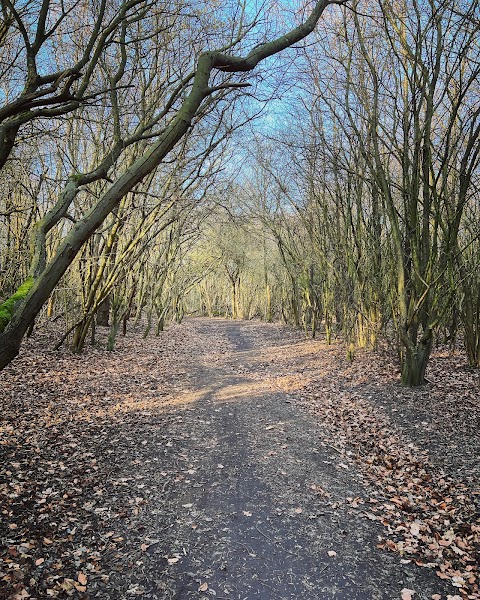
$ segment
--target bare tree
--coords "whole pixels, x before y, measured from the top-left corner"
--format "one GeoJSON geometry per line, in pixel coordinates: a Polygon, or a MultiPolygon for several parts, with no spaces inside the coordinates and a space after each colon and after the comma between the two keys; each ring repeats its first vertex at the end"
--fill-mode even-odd
{"type": "MultiPolygon", "coordinates": [[[[86,173],[78,173],[71,177],[52,210],[38,223],[34,262],[29,279],[8,307],[11,317],[0,336],[0,369],[9,363],[18,353],[23,336],[40,309],[83,245],[126,194],[154,170],[184,136],[217,94],[223,94],[226,90],[247,85],[244,81],[233,82],[231,73],[249,73],[261,62],[306,38],[314,29],[325,9],[331,4],[342,4],[343,0],[319,0],[306,20],[286,33],[271,40],[263,40],[244,54],[234,54],[233,49],[243,41],[243,29],[222,48],[202,52],[196,61],[195,69],[181,78],[151,122],[143,123],[133,136],[123,138],[121,128],[116,128],[115,141],[110,150],[95,168],[86,173]],[[73,200],[82,189],[96,181],[108,181],[113,166],[132,143],[149,138],[154,140],[105,190],[89,211],[73,225],[54,255],[47,262],[44,249],[45,237],[54,225],[64,218],[73,200]],[[160,130],[154,128],[163,120],[164,124],[160,130]],[[224,74],[224,78],[219,80],[217,74],[224,74]]],[[[115,40],[121,59],[113,78],[114,90],[126,72],[127,58],[126,30],[135,22],[134,16],[128,23],[122,26],[115,40]]],[[[27,46],[26,36],[22,36],[27,46]]]]}

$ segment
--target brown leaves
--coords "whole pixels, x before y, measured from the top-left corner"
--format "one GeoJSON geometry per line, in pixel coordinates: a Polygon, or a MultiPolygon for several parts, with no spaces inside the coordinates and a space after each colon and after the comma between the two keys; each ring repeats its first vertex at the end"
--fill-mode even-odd
{"type": "MultiPolygon", "coordinates": [[[[151,542],[137,532],[135,522],[149,506],[152,482],[149,469],[138,468],[152,450],[143,441],[156,440],[158,448],[175,450],[173,441],[161,438],[161,432],[151,416],[156,412],[164,420],[165,406],[178,394],[174,388],[185,378],[178,363],[178,349],[185,345],[184,329],[179,328],[155,347],[155,340],[146,342],[143,351],[139,353],[135,339],[121,340],[118,348],[125,347],[115,355],[89,348],[82,357],[60,352],[53,355],[34,342],[19,359],[2,372],[0,439],[2,462],[0,466],[0,535],[9,543],[0,549],[0,597],[11,598],[78,596],[87,593],[93,597],[101,586],[108,585],[109,560],[125,565],[143,559],[151,542]]],[[[180,485],[196,472],[190,465],[181,473],[164,472],[165,483],[171,485],[175,476],[182,477],[180,485]]]]}
{"type": "Polygon", "coordinates": [[[79,580],[78,582],[74,582],[75,589],[79,592],[85,592],[87,588],[86,585],[86,577],[85,579],[85,584],[82,584],[79,580]]]}
{"type": "MultiPolygon", "coordinates": [[[[141,571],[156,547],[142,527],[142,515],[156,509],[151,488],[173,487],[178,490],[179,503],[169,510],[189,519],[190,531],[202,536],[202,521],[190,494],[182,493],[206,475],[181,444],[182,435],[188,435],[188,420],[166,408],[177,402],[194,414],[196,395],[183,396],[185,377],[179,370],[175,343],[184,341],[174,333],[157,342],[133,343],[129,352],[118,350],[119,362],[94,349],[82,357],[58,354],[54,360],[39,354],[24,355],[15,369],[5,373],[5,385],[0,391],[5,409],[0,439],[5,457],[4,480],[0,480],[1,534],[9,541],[0,557],[0,569],[8,577],[0,583],[0,593],[13,598],[73,596],[86,593],[93,598],[102,584],[108,588],[108,574],[120,565],[129,575],[139,562],[141,571]],[[152,449],[168,460],[152,464],[152,449]]],[[[320,343],[301,345],[311,384],[305,397],[330,434],[330,446],[326,447],[345,476],[359,466],[364,475],[365,497],[350,497],[348,509],[356,509],[386,530],[380,547],[398,554],[401,562],[427,566],[458,588],[458,598],[476,598],[478,567],[473,558],[480,531],[473,521],[474,507],[469,483],[460,483],[460,478],[444,476],[420,445],[413,444],[425,434],[428,426],[418,427],[416,437],[403,431],[403,423],[417,404],[425,404],[429,398],[400,390],[390,383],[397,377],[390,366],[373,367],[357,358],[351,366],[338,365],[333,351],[324,351],[320,343]],[[384,398],[394,397],[393,410],[403,411],[398,423],[387,415],[384,398]]],[[[265,450],[269,462],[279,462],[285,446],[284,423],[272,423],[268,416],[261,426],[271,443],[265,450]]],[[[161,548],[162,565],[173,573],[184,566],[182,549],[174,545],[161,548]]],[[[289,515],[300,520],[310,518],[308,505],[297,498],[289,506],[289,515]]],[[[234,468],[222,454],[213,461],[215,476],[228,477],[234,468]]],[[[314,482],[304,481],[313,496],[325,503],[331,494],[314,482]]],[[[288,380],[290,393],[303,388],[306,380],[303,373],[288,380]]],[[[290,356],[281,358],[289,372],[294,371],[296,358],[289,345],[290,356]]],[[[453,408],[437,394],[436,398],[450,420],[453,408]]],[[[131,594],[146,597],[144,589],[132,581],[131,594]]],[[[254,524],[253,512],[246,510],[242,522],[254,524]]],[[[464,382],[461,403],[471,392],[464,382]]],[[[270,361],[257,378],[265,380],[270,361]]],[[[336,552],[328,549],[333,564],[336,552]]],[[[278,476],[287,477],[287,470],[278,472],[278,476]]],[[[274,358],[282,357],[280,348],[274,358]]]]}
{"type": "MultiPolygon", "coordinates": [[[[383,408],[386,403],[384,393],[395,396],[397,404],[393,404],[392,413],[403,411],[403,419],[407,409],[402,409],[403,391],[389,385],[386,376],[364,361],[358,359],[352,364],[339,363],[332,376],[321,377],[307,388],[306,405],[317,414],[335,441],[335,451],[345,454],[348,449],[361,469],[366,482],[374,491],[375,499],[348,498],[350,506],[361,510],[367,518],[383,524],[387,532],[387,539],[380,542],[378,547],[398,553],[407,561],[413,560],[418,565],[435,569],[439,577],[459,588],[470,598],[479,598],[478,569],[474,547],[480,543],[479,531],[473,519],[475,512],[475,490],[464,483],[446,475],[431,460],[429,455],[403,433],[401,426],[390,418],[383,408]],[[362,381],[369,381],[365,391],[359,390],[362,381]]],[[[475,387],[463,384],[463,393],[473,398],[475,387]]],[[[450,420],[455,406],[451,403],[445,413],[450,420]]],[[[409,397],[419,393],[425,397],[426,391],[411,391],[409,397]]],[[[460,411],[455,417],[461,422],[465,418],[460,411]]],[[[418,440],[422,442],[422,429],[418,428],[418,440]]],[[[435,413],[434,418],[439,422],[442,415],[435,413]]],[[[469,441],[456,438],[462,445],[469,441]]],[[[373,361],[373,355],[364,355],[373,361]]],[[[437,397],[442,390],[436,390],[437,397]]]]}

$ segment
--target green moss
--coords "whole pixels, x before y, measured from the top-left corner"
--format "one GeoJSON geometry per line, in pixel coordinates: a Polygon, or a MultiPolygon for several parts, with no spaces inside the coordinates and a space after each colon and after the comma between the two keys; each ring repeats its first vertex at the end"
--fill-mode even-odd
{"type": "Polygon", "coordinates": [[[17,290],[13,295],[0,305],[0,333],[3,332],[10,321],[13,315],[17,303],[25,298],[33,285],[34,281],[33,277],[29,277],[17,290]]]}

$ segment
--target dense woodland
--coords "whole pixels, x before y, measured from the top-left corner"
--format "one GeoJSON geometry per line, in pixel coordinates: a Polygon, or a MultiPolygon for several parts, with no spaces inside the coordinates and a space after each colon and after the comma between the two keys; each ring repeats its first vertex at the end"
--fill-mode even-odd
{"type": "Polygon", "coordinates": [[[480,0],[0,0],[0,537],[0,599],[19,600],[45,598],[179,600],[195,599],[270,600],[480,600],[480,437],[480,0]]]}
{"type": "Polygon", "coordinates": [[[0,112],[0,362],[3,367],[15,357],[24,336],[55,323],[60,333],[57,342],[76,352],[95,342],[98,327],[109,326],[108,349],[114,349],[116,337],[135,325],[146,335],[158,335],[168,323],[192,314],[288,322],[310,334],[345,340],[350,359],[358,348],[388,346],[397,353],[404,385],[422,385],[429,357],[435,343],[464,349],[465,364],[480,367],[480,77],[480,8],[477,0],[368,0],[290,4],[130,0],[66,1],[3,1],[0,34],[1,107],[0,112]]]}

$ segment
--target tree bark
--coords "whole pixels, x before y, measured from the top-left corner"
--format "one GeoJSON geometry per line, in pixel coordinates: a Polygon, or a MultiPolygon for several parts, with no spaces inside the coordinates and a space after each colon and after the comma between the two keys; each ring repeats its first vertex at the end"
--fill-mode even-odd
{"type": "Polygon", "coordinates": [[[431,336],[428,340],[420,342],[418,345],[406,347],[402,368],[401,379],[402,384],[409,387],[414,387],[422,385],[426,383],[425,376],[426,368],[429,360],[432,344],[432,339],[431,336]]]}

